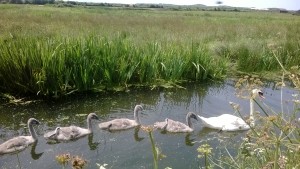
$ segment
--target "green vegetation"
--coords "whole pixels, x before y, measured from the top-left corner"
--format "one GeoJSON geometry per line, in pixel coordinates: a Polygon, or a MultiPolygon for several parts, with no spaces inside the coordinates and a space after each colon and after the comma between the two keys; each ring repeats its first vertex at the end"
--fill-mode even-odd
{"type": "Polygon", "coordinates": [[[251,72],[279,71],[280,67],[274,56],[286,67],[300,65],[300,21],[297,16],[270,12],[238,12],[184,11],[160,10],[140,10],[131,8],[83,7],[61,8],[53,6],[13,5],[3,4],[0,7],[0,92],[20,95],[61,96],[75,91],[104,90],[125,90],[131,86],[145,86],[154,87],[158,86],[171,87],[187,81],[194,81],[217,80],[225,78],[227,74],[236,71],[251,72]]]}
{"type": "MultiPolygon", "coordinates": [[[[247,132],[241,143],[237,148],[237,153],[234,155],[229,153],[225,146],[227,154],[223,154],[221,158],[214,158],[215,153],[209,145],[205,144],[200,146],[197,150],[199,154],[200,158],[205,158],[205,168],[213,168],[217,167],[222,168],[261,168],[268,169],[299,168],[300,166],[299,162],[300,158],[300,121],[299,114],[300,98],[299,94],[293,94],[294,99],[290,101],[294,104],[294,109],[289,112],[283,112],[283,107],[281,112],[276,112],[270,107],[255,100],[256,105],[260,107],[262,111],[256,115],[256,125],[247,132]]],[[[285,86],[284,79],[287,78],[292,82],[296,89],[299,89],[300,85],[300,70],[298,66],[292,68],[291,71],[285,71],[282,77],[282,81],[277,83],[276,87],[281,88],[281,89],[285,86]]],[[[245,89],[249,91],[262,83],[255,77],[246,76],[238,80],[236,87],[242,94],[245,89]]],[[[281,107],[283,105],[284,99],[281,97],[281,107]]],[[[232,107],[238,112],[239,112],[238,107],[232,107]]]]}

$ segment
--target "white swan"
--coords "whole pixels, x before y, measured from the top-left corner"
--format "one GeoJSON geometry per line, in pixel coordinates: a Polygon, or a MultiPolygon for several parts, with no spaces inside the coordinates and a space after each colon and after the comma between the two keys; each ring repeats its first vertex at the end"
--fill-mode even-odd
{"type": "Polygon", "coordinates": [[[12,153],[16,151],[20,151],[24,149],[30,145],[36,142],[38,138],[37,139],[37,135],[33,127],[33,125],[39,125],[40,123],[39,121],[34,118],[30,118],[27,123],[29,129],[30,135],[31,136],[21,136],[15,137],[9,140],[8,140],[0,145],[0,154],[12,153]]]}
{"type": "Polygon", "coordinates": [[[190,112],[186,115],[186,121],[187,125],[181,122],[172,120],[167,118],[166,118],[164,122],[158,122],[154,123],[154,128],[159,129],[161,129],[165,131],[172,132],[192,132],[193,130],[192,125],[191,118],[198,120],[196,115],[194,113],[190,112]]]}
{"type": "Polygon", "coordinates": [[[134,120],[126,118],[115,119],[107,122],[100,123],[99,126],[100,129],[109,130],[113,131],[114,130],[123,130],[132,128],[140,125],[141,124],[140,121],[138,112],[143,110],[143,107],[140,105],[136,105],[134,109],[134,120]]]}
{"type": "Polygon", "coordinates": [[[250,129],[250,126],[254,126],[254,99],[258,96],[262,98],[265,98],[263,97],[263,93],[261,90],[257,89],[253,89],[251,92],[250,99],[250,116],[249,121],[250,119],[250,125],[243,120],[242,118],[229,114],[223,114],[219,116],[215,117],[206,118],[198,115],[199,118],[202,122],[204,126],[209,128],[216,129],[224,131],[231,131],[246,130],[250,129]]]}
{"type": "Polygon", "coordinates": [[[87,117],[87,128],[83,128],[76,126],[62,127],[58,127],[53,131],[48,132],[44,134],[44,138],[51,140],[66,141],[79,138],[92,133],[92,126],[91,121],[92,119],[99,120],[98,116],[94,113],[90,113],[87,117]]]}

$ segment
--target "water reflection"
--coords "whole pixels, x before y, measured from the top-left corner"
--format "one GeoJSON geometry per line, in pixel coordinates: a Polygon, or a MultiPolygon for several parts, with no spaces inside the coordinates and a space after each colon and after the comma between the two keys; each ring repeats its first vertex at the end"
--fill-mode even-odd
{"type": "Polygon", "coordinates": [[[188,146],[194,146],[195,142],[195,138],[191,138],[192,134],[191,136],[191,133],[187,133],[185,137],[185,144],[188,146]]]}
{"type": "Polygon", "coordinates": [[[38,153],[36,153],[36,146],[38,145],[38,141],[36,141],[36,142],[32,144],[31,151],[31,156],[33,160],[37,160],[42,156],[44,152],[38,153]]]}
{"type": "Polygon", "coordinates": [[[141,126],[138,126],[134,128],[134,140],[138,142],[142,141],[143,139],[144,141],[144,137],[139,137],[139,132],[141,128],[141,126]]]}
{"type": "Polygon", "coordinates": [[[92,133],[88,135],[88,143],[90,150],[95,150],[99,148],[97,147],[101,144],[98,142],[93,142],[93,137],[94,139],[93,133],[92,133]]]}
{"type": "MultiPolygon", "coordinates": [[[[227,82],[219,84],[195,85],[188,85],[186,90],[179,89],[165,90],[148,90],[132,91],[129,93],[119,93],[107,95],[83,95],[75,97],[70,97],[51,102],[42,102],[24,106],[8,105],[4,105],[0,110],[0,143],[8,139],[18,135],[27,135],[28,131],[24,127],[21,122],[25,123],[30,117],[34,117],[38,119],[42,122],[41,126],[42,130],[38,131],[39,137],[39,142],[28,149],[18,154],[22,168],[41,168],[50,169],[59,168],[55,161],[55,155],[68,152],[74,155],[80,155],[89,161],[88,168],[97,168],[96,163],[103,164],[105,163],[114,168],[128,168],[132,169],[149,168],[153,168],[152,163],[153,158],[151,146],[146,132],[142,132],[139,127],[124,131],[111,132],[100,130],[95,122],[93,125],[93,133],[87,136],[77,140],[52,144],[47,143],[43,137],[44,132],[49,131],[58,126],[64,126],[73,124],[84,127],[86,126],[86,118],[81,116],[75,116],[78,114],[87,114],[91,112],[96,112],[99,117],[103,119],[124,118],[133,118],[132,108],[137,104],[143,104],[144,110],[141,119],[142,125],[152,125],[157,121],[161,121],[167,118],[183,122],[187,112],[191,111],[206,117],[217,116],[221,114],[234,112],[232,108],[228,102],[230,101],[240,104],[242,115],[249,115],[249,100],[237,98],[235,94],[234,84],[231,80],[227,82]],[[27,158],[30,152],[32,157],[27,158]]],[[[244,137],[246,132],[218,132],[220,131],[201,127],[201,122],[194,123],[194,132],[174,134],[170,133],[160,133],[158,130],[153,132],[155,142],[167,157],[159,161],[159,167],[164,168],[168,167],[175,168],[198,168],[202,161],[197,158],[197,147],[202,144],[207,143],[211,145],[214,149],[219,150],[220,157],[225,146],[230,153],[234,154],[234,146],[244,137]]],[[[271,87],[265,87],[263,92],[267,95],[264,103],[269,106],[276,112],[291,112],[293,105],[289,100],[293,100],[292,95],[297,92],[286,87],[282,92],[278,90],[272,84],[271,87]],[[282,94],[284,101],[280,100],[282,94]]],[[[0,163],[2,168],[15,168],[16,160],[16,155],[0,156],[0,163]]]]}

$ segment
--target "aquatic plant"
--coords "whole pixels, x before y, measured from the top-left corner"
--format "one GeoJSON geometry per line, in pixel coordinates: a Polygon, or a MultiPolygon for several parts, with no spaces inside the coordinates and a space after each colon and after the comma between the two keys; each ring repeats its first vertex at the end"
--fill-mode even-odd
{"type": "Polygon", "coordinates": [[[158,169],[158,161],[161,159],[166,157],[162,152],[160,148],[155,144],[154,138],[152,133],[154,129],[153,130],[153,126],[141,126],[141,129],[149,134],[149,137],[152,149],[153,157],[153,167],[154,169],[158,169]]]}
{"type": "Polygon", "coordinates": [[[71,155],[68,153],[64,154],[57,155],[56,157],[55,157],[57,162],[64,167],[67,165],[71,158],[71,155]]]}
{"type": "Polygon", "coordinates": [[[71,156],[70,152],[65,154],[61,154],[56,156],[56,161],[65,168],[69,163],[70,162],[71,162],[72,168],[75,169],[83,169],[87,163],[87,161],[81,157],[76,155],[77,156],[71,156]]]}
{"type": "MultiPolygon", "coordinates": [[[[256,105],[261,108],[261,113],[256,115],[257,124],[246,133],[241,143],[238,147],[236,155],[232,155],[227,149],[223,155],[222,159],[217,159],[211,158],[214,165],[218,162],[221,167],[240,168],[262,168],[266,169],[271,168],[279,169],[288,168],[299,168],[300,152],[300,125],[298,120],[300,103],[299,98],[299,94],[293,94],[294,99],[290,100],[294,105],[294,110],[288,113],[284,112],[283,105],[284,100],[281,93],[281,112],[275,112],[271,107],[264,103],[260,103],[254,100],[256,105]]],[[[283,72],[282,79],[274,86],[281,89],[285,87],[286,78],[291,81],[296,89],[299,89],[299,82],[300,72],[298,66],[293,66],[289,71],[282,66],[283,72]]],[[[236,82],[237,91],[249,91],[249,88],[256,88],[262,84],[258,77],[244,76],[236,82]]],[[[238,106],[232,103],[233,108],[240,114],[238,106]]],[[[237,92],[239,97],[244,98],[243,92],[237,92]]]]}
{"type": "Polygon", "coordinates": [[[81,157],[77,156],[73,156],[75,157],[72,157],[72,168],[75,169],[83,169],[84,167],[87,163],[87,161],[81,157]]]}
{"type": "Polygon", "coordinates": [[[206,169],[211,168],[213,167],[209,164],[209,162],[208,158],[212,156],[212,149],[210,145],[208,144],[203,144],[201,145],[197,148],[198,154],[199,152],[198,158],[204,158],[205,165],[204,163],[204,165],[206,169]]]}

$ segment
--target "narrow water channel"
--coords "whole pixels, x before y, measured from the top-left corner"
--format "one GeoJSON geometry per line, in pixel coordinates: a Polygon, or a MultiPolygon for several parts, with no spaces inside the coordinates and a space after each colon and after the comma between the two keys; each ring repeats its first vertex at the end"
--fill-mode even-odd
{"type": "MultiPolygon", "coordinates": [[[[56,162],[55,157],[60,154],[67,153],[80,156],[88,161],[86,168],[94,169],[99,168],[96,164],[108,164],[107,168],[126,168],[130,169],[153,168],[153,156],[149,137],[148,133],[142,130],[133,129],[117,132],[113,132],[103,131],[98,128],[97,121],[93,125],[93,134],[74,141],[50,144],[43,138],[43,134],[48,131],[55,129],[56,126],[68,126],[72,124],[84,127],[86,126],[86,114],[94,112],[100,117],[101,121],[106,121],[111,119],[124,117],[133,118],[133,110],[135,105],[139,104],[143,105],[144,109],[141,116],[141,122],[145,125],[151,125],[157,121],[162,121],[167,117],[174,120],[185,122],[185,117],[187,112],[191,111],[206,117],[216,116],[225,113],[233,113],[234,111],[228,102],[231,101],[239,104],[243,115],[248,115],[249,109],[249,100],[238,98],[235,94],[234,84],[231,80],[221,84],[191,85],[185,90],[181,89],[165,90],[143,90],[133,91],[126,93],[118,93],[107,95],[101,95],[89,94],[65,99],[53,102],[38,102],[27,105],[0,105],[0,143],[15,136],[29,134],[26,123],[30,117],[34,117],[39,120],[42,124],[36,128],[39,137],[36,145],[31,146],[19,153],[0,156],[0,168],[6,169],[15,168],[37,169],[41,168],[46,169],[64,168],[56,162]]],[[[198,166],[203,166],[203,161],[196,156],[198,155],[197,148],[202,144],[207,143],[211,145],[216,156],[223,156],[226,148],[234,154],[234,148],[245,134],[245,132],[220,132],[202,127],[201,122],[193,121],[195,131],[188,134],[184,133],[178,134],[162,133],[158,131],[153,131],[154,141],[166,157],[158,161],[159,168],[163,168],[170,167],[174,169],[189,168],[198,168],[198,166]]],[[[281,112],[282,108],[287,113],[293,110],[292,95],[298,92],[290,88],[285,88],[281,90],[274,88],[274,84],[270,83],[262,89],[266,98],[262,102],[276,112],[281,112]]],[[[255,110],[260,111],[257,105],[255,110]]]]}

